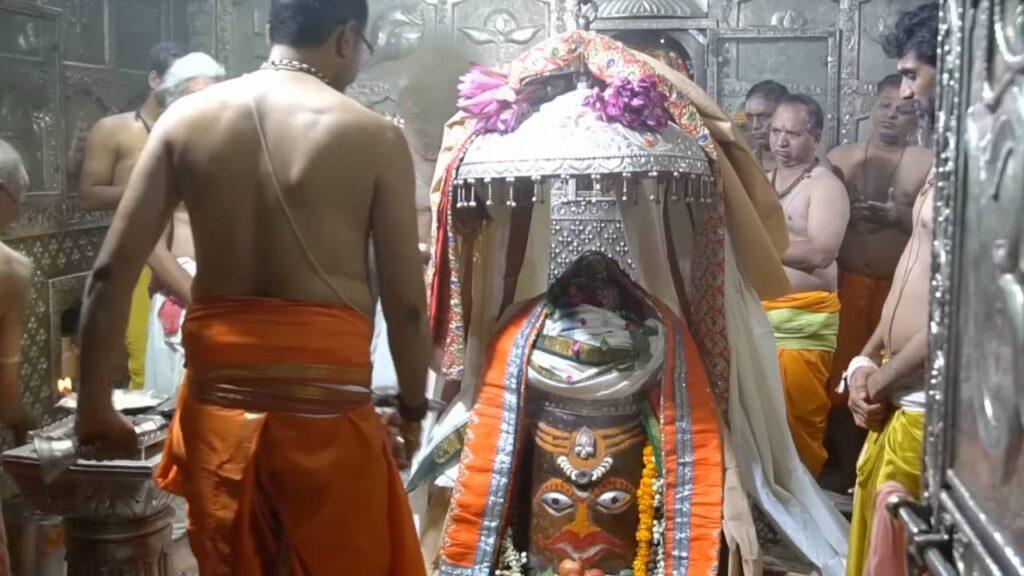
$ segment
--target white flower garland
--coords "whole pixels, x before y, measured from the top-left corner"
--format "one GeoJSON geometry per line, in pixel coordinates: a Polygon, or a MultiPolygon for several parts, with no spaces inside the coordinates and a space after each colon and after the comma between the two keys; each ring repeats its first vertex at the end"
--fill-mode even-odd
{"type": "Polygon", "coordinates": [[[526,552],[518,552],[515,548],[511,530],[507,530],[500,547],[500,553],[499,566],[495,573],[495,576],[525,576],[525,568],[527,564],[528,557],[526,552]]]}
{"type": "Polygon", "coordinates": [[[655,519],[652,531],[652,546],[656,559],[656,567],[651,576],[665,576],[665,547],[664,543],[665,523],[663,505],[664,501],[663,497],[664,487],[664,482],[660,475],[654,479],[653,486],[654,497],[655,519]]]}

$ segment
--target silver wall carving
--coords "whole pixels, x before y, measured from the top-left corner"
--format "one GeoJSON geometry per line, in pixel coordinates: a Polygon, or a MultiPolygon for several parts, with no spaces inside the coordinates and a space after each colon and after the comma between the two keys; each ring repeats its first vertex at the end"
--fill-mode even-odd
{"type": "MultiPolygon", "coordinates": [[[[875,82],[894,71],[894,62],[884,56],[881,47],[881,32],[891,26],[900,13],[925,0],[603,0],[598,0],[600,18],[593,27],[604,32],[635,29],[665,30],[683,43],[694,61],[696,78],[731,114],[748,88],[762,79],[773,78],[817,98],[829,117],[824,149],[867,138],[867,118],[875,82]]],[[[370,36],[378,51],[349,93],[379,112],[394,116],[398,92],[415,61],[415,52],[423,42],[434,37],[452,39],[478,63],[493,65],[510,58],[550,35],[572,28],[575,0],[371,0],[370,36]]],[[[235,75],[253,70],[266,52],[265,23],[270,0],[188,0],[188,34],[194,45],[215,52],[235,75]]]]}
{"type": "Polygon", "coordinates": [[[950,565],[963,574],[1024,574],[1024,526],[1019,517],[1024,500],[1024,287],[1024,149],[1020,144],[1024,136],[1024,3],[1020,0],[945,0],[942,4],[939,110],[937,120],[938,176],[935,200],[929,377],[929,409],[926,433],[926,485],[934,537],[921,539],[944,551],[950,565]]]}
{"type": "MultiPolygon", "coordinates": [[[[77,203],[77,178],[87,132],[98,118],[138,106],[146,94],[145,74],[150,46],[167,38],[187,39],[186,3],[175,0],[48,0],[36,2],[0,0],[0,137],[11,141],[25,157],[31,178],[31,189],[19,218],[0,240],[34,261],[33,296],[22,345],[22,379],[24,399],[32,411],[47,418],[51,416],[59,357],[59,313],[79,297],[84,274],[90,269],[104,235],[108,214],[85,212],[77,203]]],[[[5,482],[2,492],[9,495],[9,484],[5,482]]],[[[0,448],[8,448],[6,437],[0,448]]]]}

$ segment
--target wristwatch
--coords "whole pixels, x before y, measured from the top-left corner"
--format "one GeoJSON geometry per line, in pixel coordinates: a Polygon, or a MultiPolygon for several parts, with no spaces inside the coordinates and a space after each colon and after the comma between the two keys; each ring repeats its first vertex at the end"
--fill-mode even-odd
{"type": "Polygon", "coordinates": [[[423,420],[427,413],[429,408],[429,403],[424,399],[418,406],[410,407],[401,399],[399,399],[397,410],[399,415],[404,422],[410,423],[419,422],[423,420]]]}

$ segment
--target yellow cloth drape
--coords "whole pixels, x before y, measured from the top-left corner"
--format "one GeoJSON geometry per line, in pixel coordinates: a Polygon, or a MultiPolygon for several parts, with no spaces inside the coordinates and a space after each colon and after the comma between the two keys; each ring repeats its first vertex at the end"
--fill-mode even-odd
{"type": "Polygon", "coordinates": [[[152,274],[149,267],[144,267],[132,294],[129,320],[125,341],[128,353],[128,366],[130,378],[129,389],[142,389],[144,384],[146,348],[148,337],[148,322],[151,302],[149,290],[152,274]]]}
{"type": "Polygon", "coordinates": [[[862,576],[867,556],[876,501],[877,488],[888,482],[897,482],[915,497],[920,497],[920,480],[922,464],[925,413],[898,409],[891,416],[882,431],[869,433],[858,463],[856,487],[848,555],[847,576],[862,576]]]}

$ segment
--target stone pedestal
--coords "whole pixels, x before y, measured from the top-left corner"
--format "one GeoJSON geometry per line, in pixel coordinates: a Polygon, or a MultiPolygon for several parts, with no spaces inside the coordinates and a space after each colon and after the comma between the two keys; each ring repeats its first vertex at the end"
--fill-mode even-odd
{"type": "Polygon", "coordinates": [[[93,461],[79,460],[48,485],[41,480],[38,454],[31,444],[5,452],[3,456],[4,469],[12,476],[25,498],[36,510],[61,516],[65,527],[68,570],[68,576],[86,576],[116,574],[120,576],[168,576],[172,574],[169,551],[171,540],[171,495],[159,489],[151,476],[160,459],[159,453],[142,460],[93,461]]]}

